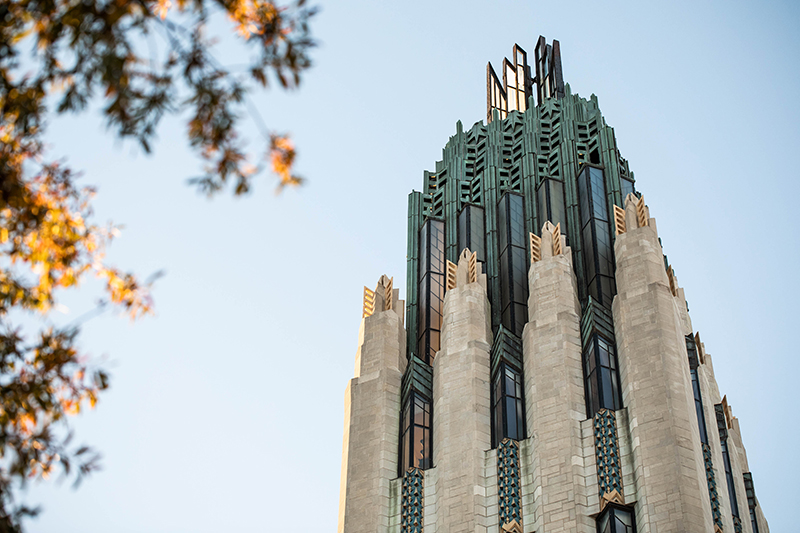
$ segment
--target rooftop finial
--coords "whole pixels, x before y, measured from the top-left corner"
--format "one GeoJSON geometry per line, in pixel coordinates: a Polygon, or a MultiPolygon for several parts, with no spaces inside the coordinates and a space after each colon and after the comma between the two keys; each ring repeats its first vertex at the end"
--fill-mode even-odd
{"type": "Polygon", "coordinates": [[[544,37],[540,36],[535,50],[536,74],[533,78],[527,60],[527,54],[518,44],[514,45],[512,56],[513,62],[506,57],[503,62],[503,80],[502,85],[490,62],[487,66],[487,124],[493,120],[493,110],[497,110],[501,121],[512,111],[524,112],[528,107],[529,99],[533,94],[533,86],[536,85],[539,105],[548,97],[562,98],[565,93],[561,64],[559,42],[554,40],[552,45],[547,45],[544,37]]]}
{"type": "Polygon", "coordinates": [[[538,104],[541,104],[546,98],[555,97],[559,99],[564,97],[565,91],[561,62],[560,47],[559,41],[553,40],[552,45],[546,44],[546,39],[542,36],[540,36],[535,50],[536,74],[534,81],[537,87],[538,104]]]}
{"type": "Polygon", "coordinates": [[[533,81],[527,61],[527,54],[519,45],[515,44],[513,50],[513,63],[506,58],[503,62],[503,83],[501,84],[491,64],[487,63],[487,123],[492,121],[492,109],[498,109],[501,120],[505,118],[510,110],[526,111],[529,98],[532,94],[533,81]]]}

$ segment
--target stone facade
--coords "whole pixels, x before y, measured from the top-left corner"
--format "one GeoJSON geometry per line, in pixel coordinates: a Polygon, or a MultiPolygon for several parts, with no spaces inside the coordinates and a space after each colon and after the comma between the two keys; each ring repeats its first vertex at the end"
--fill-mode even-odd
{"type": "Polygon", "coordinates": [[[616,236],[615,251],[617,268],[616,273],[618,293],[613,306],[619,352],[619,362],[624,404],[627,408],[629,429],[633,446],[632,455],[637,504],[647,512],[637,513],[637,530],[643,533],[654,531],[713,531],[710,502],[707,496],[705,469],[694,404],[684,338],[686,333],[678,310],[681,303],[672,293],[663,260],[663,255],[653,219],[642,227],[633,227],[636,223],[634,202],[630,197],[627,202],[628,232],[616,236]]]}
{"type": "MultiPolygon", "coordinates": [[[[397,458],[401,379],[405,365],[402,301],[393,309],[377,312],[362,321],[355,376],[347,387],[339,532],[510,532],[502,526],[504,509],[509,507],[509,483],[518,484],[520,526],[524,532],[594,532],[603,501],[602,465],[597,460],[598,419],[586,418],[581,361],[580,312],[569,246],[533,263],[529,272],[529,318],[523,338],[528,438],[514,444],[519,464],[511,477],[492,445],[490,403],[490,326],[485,274],[471,284],[464,273],[468,269],[466,254],[459,263],[456,286],[447,291],[444,304],[443,345],[434,362],[434,468],[398,474],[397,458]]],[[[634,507],[638,532],[715,531],[703,450],[698,430],[683,339],[689,323],[683,298],[672,294],[653,218],[645,227],[631,227],[615,241],[618,293],[613,305],[625,407],[610,419],[617,433],[612,451],[618,466],[619,501],[634,507]]],[[[737,419],[731,415],[724,420],[739,516],[734,520],[713,405],[723,403],[713,375],[712,359],[700,342],[698,372],[723,531],[752,533],[744,473],[750,473],[737,419]]],[[[754,517],[760,533],[770,530],[754,495],[754,517]]]]}
{"type": "Polygon", "coordinates": [[[540,39],[536,49],[535,78],[531,78],[523,51],[515,46],[513,62],[505,61],[503,83],[489,68],[489,124],[478,124],[466,133],[459,124],[434,172],[425,172],[425,191],[409,196],[408,310],[385,275],[374,290],[367,289],[354,376],[346,390],[339,533],[657,533],[680,532],[769,533],[769,528],[757,498],[738,421],[716,383],[712,361],[692,324],[684,293],[662,249],[655,222],[599,110],[596,98],[582,99],[561,81],[560,48],[540,39]]]}
{"type": "MultiPolygon", "coordinates": [[[[572,267],[572,250],[565,246],[561,255],[546,257],[532,264],[529,273],[529,319],[523,337],[526,389],[527,426],[530,430],[533,465],[532,506],[532,530],[541,531],[545,528],[549,531],[594,531],[594,521],[588,516],[598,511],[598,499],[594,472],[586,468],[585,457],[593,453],[593,438],[585,436],[580,422],[585,419],[585,408],[581,350],[580,313],[575,276],[572,267]]],[[[549,232],[543,231],[543,251],[552,251],[549,232]]]]}
{"type": "MultiPolygon", "coordinates": [[[[376,312],[362,320],[356,357],[355,377],[349,381],[345,394],[345,418],[338,532],[352,533],[385,531],[389,528],[390,515],[396,514],[397,498],[390,504],[390,484],[397,476],[398,431],[400,412],[400,389],[402,376],[406,366],[405,349],[405,331],[403,325],[403,302],[398,300],[399,292],[394,290],[394,308],[386,310],[383,297],[378,300],[376,312]]],[[[383,277],[374,293],[381,294],[384,287],[383,277]]]]}
{"type": "Polygon", "coordinates": [[[437,473],[436,503],[437,509],[436,531],[440,533],[467,533],[486,527],[486,504],[484,472],[485,451],[491,448],[489,373],[489,354],[491,335],[489,320],[489,305],[486,294],[485,275],[481,274],[477,282],[467,283],[468,259],[462,255],[458,265],[459,278],[455,288],[448,290],[445,295],[442,348],[434,360],[433,396],[435,413],[433,427],[434,450],[433,455],[437,473]]]}

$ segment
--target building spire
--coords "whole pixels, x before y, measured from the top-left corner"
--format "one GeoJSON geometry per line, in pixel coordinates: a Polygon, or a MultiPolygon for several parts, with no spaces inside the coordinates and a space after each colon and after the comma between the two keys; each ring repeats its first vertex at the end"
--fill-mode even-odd
{"type": "Polygon", "coordinates": [[[503,77],[502,85],[490,62],[487,66],[487,123],[492,121],[493,110],[497,109],[501,120],[505,118],[510,110],[523,112],[527,109],[530,96],[532,96],[533,81],[527,61],[527,53],[516,43],[512,52],[513,62],[504,57],[502,73],[503,77]]]}
{"type": "Polygon", "coordinates": [[[531,77],[531,71],[527,61],[527,53],[516,43],[512,52],[513,61],[504,57],[502,71],[503,81],[501,83],[491,64],[487,63],[487,123],[492,122],[494,110],[497,110],[500,120],[504,119],[512,111],[524,112],[528,108],[535,84],[539,104],[549,97],[563,98],[565,91],[561,63],[559,42],[555,39],[551,45],[547,45],[544,37],[540,35],[535,51],[535,76],[531,77]]]}
{"type": "Polygon", "coordinates": [[[553,40],[552,45],[546,44],[546,38],[540,35],[535,50],[536,74],[534,79],[537,89],[538,104],[540,104],[546,99],[552,97],[559,99],[563,98],[565,94],[565,89],[564,85],[560,51],[560,44],[558,40],[553,40]]]}

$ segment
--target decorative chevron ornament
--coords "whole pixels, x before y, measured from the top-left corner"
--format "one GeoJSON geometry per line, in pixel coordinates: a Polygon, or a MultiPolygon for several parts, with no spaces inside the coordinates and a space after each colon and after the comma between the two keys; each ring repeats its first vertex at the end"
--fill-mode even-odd
{"type": "Polygon", "coordinates": [[[402,486],[401,523],[401,533],[423,533],[424,489],[424,471],[417,468],[411,468],[403,475],[402,486]]]}
{"type": "Polygon", "coordinates": [[[720,502],[716,484],[715,477],[710,448],[708,444],[703,443],[702,446],[709,494],[712,510],[713,519],[716,526],[722,528],[722,522],[720,502]]]}
{"type": "Polygon", "coordinates": [[[623,493],[618,441],[614,411],[607,409],[602,409],[595,414],[594,425],[595,445],[599,491],[602,502],[604,495],[616,492],[620,499],[623,493]]]}
{"type": "Polygon", "coordinates": [[[517,441],[506,438],[497,446],[498,489],[500,527],[504,527],[514,521],[521,528],[522,520],[521,497],[521,488],[519,446],[517,441]]]}

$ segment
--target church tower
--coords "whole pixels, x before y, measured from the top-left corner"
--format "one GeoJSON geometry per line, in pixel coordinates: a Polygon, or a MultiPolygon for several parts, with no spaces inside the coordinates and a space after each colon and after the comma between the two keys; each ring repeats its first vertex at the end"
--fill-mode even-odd
{"type": "Polygon", "coordinates": [[[490,63],[487,67],[487,117],[466,132],[459,121],[434,170],[424,172],[423,191],[409,194],[406,300],[400,300],[391,278],[382,276],[374,290],[366,288],[354,377],[346,389],[339,533],[550,533],[644,533],[695,532],[768,533],[769,528],[758,504],[737,418],[716,385],[711,358],[692,324],[684,294],[662,248],[655,222],[595,98],[581,98],[563,80],[559,42],[539,37],[531,66],[519,45],[502,65],[502,82],[490,63]]]}

